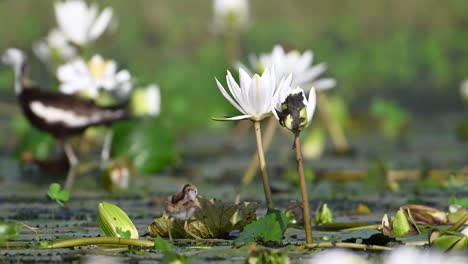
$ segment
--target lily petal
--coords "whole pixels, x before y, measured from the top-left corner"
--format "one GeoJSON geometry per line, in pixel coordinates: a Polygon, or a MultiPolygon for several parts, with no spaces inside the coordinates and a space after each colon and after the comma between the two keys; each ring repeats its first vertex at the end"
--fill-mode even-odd
{"type": "Polygon", "coordinates": [[[219,81],[215,78],[218,88],[221,92],[224,97],[237,109],[241,112],[244,113],[244,111],[232,98],[226,91],[225,89],[219,81]]]}
{"type": "Polygon", "coordinates": [[[328,79],[321,79],[314,82],[311,84],[318,90],[316,91],[321,91],[330,89],[335,87],[337,84],[336,80],[331,78],[326,78],[328,79]]]}
{"type": "Polygon", "coordinates": [[[315,88],[311,88],[309,92],[309,95],[307,107],[307,111],[308,125],[309,125],[311,121],[315,111],[316,103],[316,93],[315,88]]]}
{"type": "Polygon", "coordinates": [[[253,116],[249,115],[240,115],[238,116],[237,116],[221,118],[212,117],[213,120],[220,121],[231,121],[242,120],[249,119],[253,116]]]}
{"type": "Polygon", "coordinates": [[[111,7],[106,7],[101,13],[92,26],[89,32],[89,39],[94,40],[101,36],[104,31],[105,31],[111,20],[113,15],[113,11],[111,7]]]}

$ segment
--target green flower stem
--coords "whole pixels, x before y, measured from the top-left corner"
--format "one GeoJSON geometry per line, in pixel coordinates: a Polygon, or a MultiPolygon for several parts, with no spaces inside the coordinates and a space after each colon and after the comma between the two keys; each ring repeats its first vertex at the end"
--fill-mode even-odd
{"type": "Polygon", "coordinates": [[[89,238],[85,238],[69,239],[48,244],[45,248],[51,249],[62,248],[67,248],[81,246],[98,245],[103,244],[114,245],[118,245],[135,246],[145,248],[154,248],[154,242],[147,240],[130,239],[126,239],[115,237],[91,237],[89,238]]]}
{"type": "MultiPolygon", "coordinates": [[[[266,152],[267,152],[271,144],[277,128],[277,122],[278,122],[274,117],[270,117],[267,122],[267,126],[265,130],[263,144],[265,153],[266,152]]],[[[247,185],[251,183],[258,169],[259,164],[256,155],[254,154],[252,158],[248,168],[244,174],[242,181],[242,184],[247,185]]]]}
{"type": "Polygon", "coordinates": [[[393,249],[389,247],[375,245],[359,244],[355,243],[337,242],[336,243],[332,242],[325,242],[323,243],[313,243],[306,245],[306,248],[310,249],[321,248],[340,248],[357,249],[366,250],[385,251],[389,251],[393,249]]]}
{"type": "Polygon", "coordinates": [[[447,230],[449,231],[456,231],[468,221],[468,213],[467,213],[462,217],[452,226],[447,230]]]}
{"type": "Polygon", "coordinates": [[[271,190],[269,183],[269,179],[265,160],[263,149],[261,132],[260,121],[254,121],[254,125],[256,138],[257,149],[258,159],[262,176],[264,191],[268,209],[273,209],[273,204],[271,190]]]}
{"type": "Polygon", "coordinates": [[[317,106],[319,113],[326,126],[331,138],[335,148],[336,152],[341,153],[346,153],[348,150],[348,143],[343,130],[341,126],[334,116],[332,112],[332,108],[326,94],[319,92],[317,95],[317,102],[318,100],[317,106]]]}
{"type": "Polygon", "coordinates": [[[306,235],[306,240],[307,244],[312,244],[313,242],[310,211],[309,205],[309,201],[305,177],[304,173],[302,157],[301,148],[299,137],[299,132],[295,136],[295,141],[294,146],[295,144],[296,155],[297,167],[300,180],[300,186],[302,197],[302,201],[304,221],[304,227],[306,235]]]}

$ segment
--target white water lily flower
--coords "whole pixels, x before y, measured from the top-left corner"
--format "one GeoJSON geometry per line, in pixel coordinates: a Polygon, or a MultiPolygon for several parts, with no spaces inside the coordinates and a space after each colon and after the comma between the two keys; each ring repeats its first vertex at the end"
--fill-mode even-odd
{"type": "Polygon", "coordinates": [[[243,30],[248,27],[249,19],[249,0],[213,0],[214,20],[214,24],[215,30],[220,31],[239,30],[243,30]]]}
{"type": "Polygon", "coordinates": [[[330,264],[371,264],[363,258],[351,251],[342,249],[331,249],[326,251],[325,251],[312,255],[312,258],[304,261],[304,263],[309,264],[321,264],[325,263],[330,264]]]}
{"type": "Polygon", "coordinates": [[[291,85],[305,87],[307,91],[310,87],[314,87],[318,91],[330,89],[336,87],[336,80],[331,78],[320,78],[318,77],[328,69],[325,63],[321,63],[316,65],[312,65],[313,59],[313,53],[309,50],[301,54],[298,50],[293,50],[286,53],[281,45],[276,45],[270,54],[262,54],[258,57],[252,54],[249,59],[252,69],[257,72],[261,72],[266,68],[274,67],[277,74],[277,81],[287,76],[292,73],[294,77],[293,84],[291,85]]]}
{"type": "Polygon", "coordinates": [[[48,64],[55,61],[68,61],[73,58],[77,55],[77,51],[75,47],[70,43],[65,35],[61,31],[57,29],[52,29],[49,33],[45,39],[37,41],[33,46],[33,50],[36,55],[43,63],[48,64]]]}
{"type": "Polygon", "coordinates": [[[467,103],[468,101],[468,79],[466,79],[462,81],[460,89],[461,94],[463,98],[467,103]]]}
{"type": "Polygon", "coordinates": [[[132,110],[135,115],[142,115],[147,114],[155,116],[159,114],[161,110],[161,100],[160,89],[158,85],[152,84],[143,89],[139,89],[135,90],[132,94],[131,104],[132,106],[132,110]]]}
{"type": "Polygon", "coordinates": [[[466,256],[454,254],[453,253],[449,255],[430,249],[421,249],[413,247],[401,247],[394,250],[387,256],[385,258],[383,262],[385,264],[412,264],[416,263],[433,264],[448,263],[455,264],[459,264],[466,263],[466,256]]]}
{"type": "Polygon", "coordinates": [[[298,133],[303,129],[309,126],[313,117],[316,105],[316,93],[314,88],[310,89],[308,99],[306,98],[304,90],[299,87],[294,88],[291,86],[292,80],[292,75],[290,74],[287,78],[283,79],[280,84],[277,91],[274,96],[273,101],[273,105],[274,107],[272,111],[274,115],[281,125],[287,128],[294,133],[298,133]]]}
{"type": "Polygon", "coordinates": [[[66,1],[57,1],[55,4],[55,14],[58,25],[60,29],[67,37],[71,41],[77,45],[84,46],[97,39],[106,30],[113,16],[113,10],[109,7],[105,8],[98,16],[98,8],[96,4],[87,5],[85,1],[81,0],[70,0],[66,1]]]}
{"type": "Polygon", "coordinates": [[[101,89],[108,91],[117,96],[122,97],[127,97],[132,88],[131,75],[127,70],[121,70],[117,72],[117,66],[115,61],[111,60],[105,60],[99,55],[94,55],[89,62],[85,62],[82,58],[77,59],[67,64],[60,66],[57,71],[57,77],[61,83],[60,90],[64,93],[68,94],[83,93],[92,98],[96,98],[98,96],[101,89]]]}
{"type": "Polygon", "coordinates": [[[234,120],[249,119],[255,121],[259,121],[271,114],[272,106],[272,100],[276,90],[276,77],[274,70],[266,69],[260,77],[257,73],[252,77],[242,69],[239,69],[240,77],[240,87],[234,79],[231,73],[227,71],[226,81],[231,95],[226,91],[220,82],[216,79],[217,86],[225,98],[236,108],[243,114],[241,115],[223,119],[221,120],[234,120]]]}

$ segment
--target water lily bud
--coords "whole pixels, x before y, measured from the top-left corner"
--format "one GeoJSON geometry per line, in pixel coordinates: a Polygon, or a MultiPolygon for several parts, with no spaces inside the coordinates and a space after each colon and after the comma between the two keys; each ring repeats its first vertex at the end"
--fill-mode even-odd
{"type": "Polygon", "coordinates": [[[133,114],[138,116],[141,115],[150,115],[154,116],[160,114],[161,99],[159,86],[153,84],[143,89],[138,89],[133,92],[131,100],[131,106],[133,114]]]}
{"type": "Polygon", "coordinates": [[[466,80],[463,80],[461,84],[460,91],[461,95],[466,102],[468,102],[468,79],[464,79],[466,80]]]}
{"type": "Polygon", "coordinates": [[[111,192],[115,192],[125,190],[129,188],[130,182],[130,170],[126,164],[113,164],[107,168],[104,173],[103,178],[103,186],[107,191],[111,192]]]}
{"type": "Polygon", "coordinates": [[[294,133],[297,134],[309,125],[312,119],[315,108],[316,102],[315,89],[312,88],[309,93],[309,98],[307,101],[304,91],[299,87],[293,88],[284,85],[291,82],[287,80],[291,78],[291,76],[289,76],[281,82],[277,92],[274,97],[274,108],[272,112],[279,121],[281,125],[285,127],[294,133]]]}
{"type": "Polygon", "coordinates": [[[124,232],[130,231],[130,238],[134,239],[138,239],[139,237],[138,231],[133,223],[125,212],[121,209],[115,205],[105,202],[101,202],[98,207],[98,224],[101,230],[105,236],[110,237],[122,237],[117,230],[119,229],[124,232]]]}
{"type": "Polygon", "coordinates": [[[400,208],[396,214],[392,224],[393,224],[393,235],[396,237],[403,237],[407,235],[410,231],[411,228],[405,213],[404,213],[403,209],[400,208]]]}
{"type": "Polygon", "coordinates": [[[214,24],[215,30],[219,32],[240,31],[244,30],[247,28],[249,21],[249,0],[213,0],[214,24]]]}
{"type": "Polygon", "coordinates": [[[315,220],[317,225],[320,225],[329,223],[333,223],[333,214],[331,210],[329,209],[327,204],[326,203],[320,208],[318,208],[316,212],[315,220]]]}
{"type": "Polygon", "coordinates": [[[387,236],[393,236],[393,230],[391,225],[391,221],[388,216],[389,215],[385,214],[384,215],[382,219],[382,224],[383,234],[387,236]]]}

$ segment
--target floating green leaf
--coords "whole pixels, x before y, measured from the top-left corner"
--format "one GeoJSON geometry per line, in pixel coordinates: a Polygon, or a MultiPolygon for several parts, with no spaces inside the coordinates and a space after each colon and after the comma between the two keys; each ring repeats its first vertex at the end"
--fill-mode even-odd
{"type": "Polygon", "coordinates": [[[154,249],[159,250],[171,250],[173,249],[173,245],[163,239],[159,236],[157,236],[155,240],[155,244],[154,249]]]}
{"type": "Polygon", "coordinates": [[[341,232],[339,233],[339,237],[338,241],[357,240],[364,240],[368,239],[372,236],[377,234],[381,234],[381,232],[375,229],[367,228],[363,228],[365,229],[361,229],[353,231],[345,232],[347,231],[341,232]]]}
{"type": "Polygon", "coordinates": [[[64,206],[64,202],[65,203],[69,201],[69,192],[65,190],[61,190],[61,185],[57,183],[52,183],[49,187],[48,193],[49,198],[57,202],[60,206],[64,206]]]}
{"type": "Polygon", "coordinates": [[[468,237],[464,234],[460,232],[452,231],[444,231],[434,230],[430,235],[429,240],[430,244],[444,251],[459,250],[466,250],[468,247],[468,237]]]}
{"type": "Polygon", "coordinates": [[[131,234],[130,230],[125,230],[127,231],[122,230],[122,228],[120,227],[116,227],[116,232],[120,238],[129,239],[131,238],[131,234]]]}
{"type": "Polygon", "coordinates": [[[0,242],[11,240],[17,237],[18,236],[21,229],[21,226],[14,222],[6,222],[0,221],[0,242]]]}
{"type": "Polygon", "coordinates": [[[164,257],[163,255],[162,263],[167,264],[188,264],[188,258],[187,256],[183,256],[173,251],[169,251],[169,250],[164,252],[164,257]]]}
{"type": "Polygon", "coordinates": [[[283,213],[277,210],[272,210],[271,212],[267,213],[267,215],[248,225],[244,229],[236,240],[236,242],[242,243],[253,242],[281,242],[288,223],[288,217],[283,213]]]}

